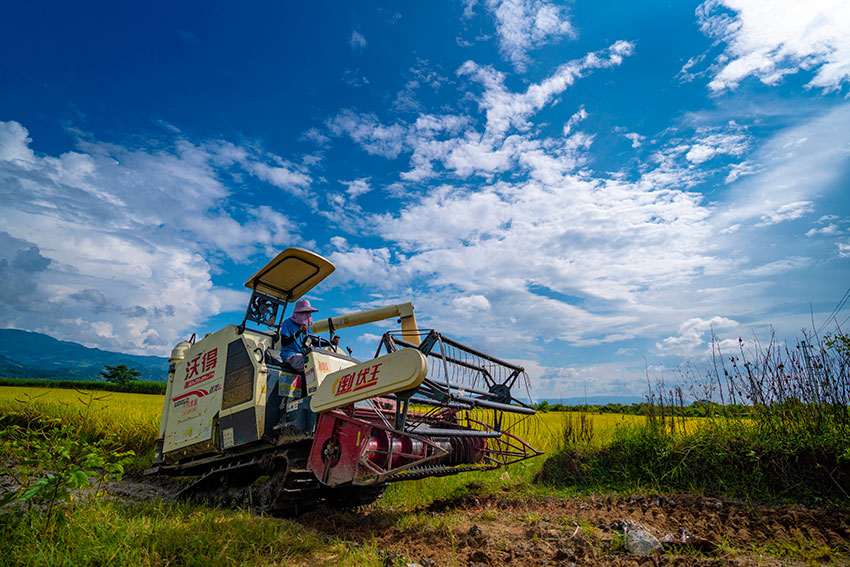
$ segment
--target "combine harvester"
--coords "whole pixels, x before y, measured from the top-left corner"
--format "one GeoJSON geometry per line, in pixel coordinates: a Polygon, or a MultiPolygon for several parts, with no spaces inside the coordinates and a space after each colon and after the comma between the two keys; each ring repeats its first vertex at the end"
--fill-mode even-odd
{"type": "Polygon", "coordinates": [[[389,482],[493,469],[542,454],[510,432],[504,413],[533,415],[535,410],[512,395],[517,384],[529,388],[524,368],[472,349],[433,330],[419,330],[410,302],[316,321],[313,333],[329,332],[328,339],[306,333],[298,343],[305,358],[305,370],[300,373],[280,360],[281,328],[288,307],[333,272],[335,267],[325,259],[304,249],[288,248],[245,282],[252,293],[242,324],[228,326],[196,342],[181,342],[173,349],[154,465],[144,474],[196,477],[180,494],[219,505],[252,507],[267,513],[290,515],[305,511],[321,501],[338,508],[365,505],[380,497],[389,482]],[[361,362],[340,350],[336,330],[391,318],[400,319],[401,330],[384,333],[374,359],[361,362]]]}

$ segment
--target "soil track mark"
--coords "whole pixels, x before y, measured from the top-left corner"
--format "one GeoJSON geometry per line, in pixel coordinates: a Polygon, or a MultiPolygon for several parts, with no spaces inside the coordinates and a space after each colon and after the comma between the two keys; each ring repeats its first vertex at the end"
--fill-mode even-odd
{"type": "Polygon", "coordinates": [[[363,512],[334,512],[324,509],[303,515],[298,521],[327,535],[376,546],[387,551],[389,557],[403,557],[426,566],[535,565],[601,565],[610,566],[651,565],[741,566],[802,565],[822,562],[847,565],[850,560],[850,511],[813,509],[800,506],[758,506],[691,495],[570,498],[521,498],[499,495],[482,497],[466,496],[452,500],[438,501],[423,509],[407,512],[368,509],[363,512]],[[633,556],[625,549],[622,531],[617,530],[623,521],[641,524],[658,537],[683,530],[717,544],[706,552],[682,547],[646,557],[633,556]]]}

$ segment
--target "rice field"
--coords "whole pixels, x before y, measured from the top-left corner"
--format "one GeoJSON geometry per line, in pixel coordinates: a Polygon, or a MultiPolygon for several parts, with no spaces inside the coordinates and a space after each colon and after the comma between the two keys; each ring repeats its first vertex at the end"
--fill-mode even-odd
{"type": "MultiPolygon", "coordinates": [[[[113,433],[134,445],[144,444],[144,440],[152,444],[158,432],[164,396],[158,395],[29,387],[0,387],[0,414],[17,414],[33,418],[57,418],[68,424],[85,426],[87,430],[100,435],[113,433]]],[[[547,452],[557,448],[562,439],[565,422],[570,419],[570,412],[538,413],[528,419],[523,416],[506,415],[506,428],[540,450],[547,452]]],[[[612,414],[592,414],[593,444],[603,444],[609,440],[618,427],[643,423],[644,418],[639,416],[612,414]]]]}
{"type": "Polygon", "coordinates": [[[137,394],[97,391],[82,391],[52,388],[22,387],[0,387],[0,416],[12,416],[17,423],[43,423],[49,420],[59,419],[64,423],[78,428],[81,434],[96,437],[116,436],[123,446],[141,456],[153,450],[158,431],[164,397],[160,395],[137,394]]]}
{"type": "MultiPolygon", "coordinates": [[[[21,387],[0,387],[0,415],[15,415],[18,422],[23,420],[39,422],[50,419],[60,419],[64,423],[80,427],[80,431],[96,436],[116,435],[125,447],[134,451],[141,457],[150,454],[158,434],[163,400],[163,396],[159,395],[21,387]]],[[[436,499],[448,497],[472,483],[497,487],[516,482],[528,482],[541,467],[545,457],[537,457],[500,470],[397,483],[388,490],[381,505],[389,507],[408,507],[426,504],[436,499]]],[[[529,417],[506,415],[505,428],[540,451],[551,452],[562,446],[565,426],[570,420],[577,421],[576,414],[565,412],[551,412],[529,417]]],[[[601,445],[609,441],[619,427],[642,424],[645,418],[640,416],[613,414],[588,414],[588,418],[592,421],[592,445],[601,445]]],[[[138,463],[143,467],[150,463],[138,463]]]]}

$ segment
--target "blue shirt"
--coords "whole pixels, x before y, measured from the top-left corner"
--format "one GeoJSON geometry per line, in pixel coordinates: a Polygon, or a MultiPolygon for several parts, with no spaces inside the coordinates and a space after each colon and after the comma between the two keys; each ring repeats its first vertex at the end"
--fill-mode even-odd
{"type": "MultiPolygon", "coordinates": [[[[288,336],[294,338],[300,329],[300,325],[296,324],[290,317],[289,319],[284,320],[280,329],[281,338],[285,340],[288,336]]],[[[287,345],[283,346],[280,348],[281,358],[285,361],[290,356],[294,354],[300,354],[301,352],[297,339],[287,345]]],[[[308,326],[308,333],[312,333],[312,329],[308,326]]]]}

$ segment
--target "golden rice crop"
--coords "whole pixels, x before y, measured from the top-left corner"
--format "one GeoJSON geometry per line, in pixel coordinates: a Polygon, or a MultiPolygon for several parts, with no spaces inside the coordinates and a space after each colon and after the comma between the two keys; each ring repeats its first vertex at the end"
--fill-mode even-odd
{"type": "Polygon", "coordinates": [[[151,450],[157,437],[164,397],[158,395],[27,387],[0,387],[0,415],[14,415],[17,421],[42,422],[57,418],[65,424],[80,428],[81,433],[98,437],[116,436],[124,447],[142,455],[151,450]]]}
{"type": "MultiPolygon", "coordinates": [[[[116,435],[126,448],[136,451],[137,455],[144,455],[151,451],[158,433],[164,396],[158,395],[37,388],[33,387],[0,387],[0,415],[14,413],[34,420],[61,419],[63,423],[80,426],[83,431],[99,436],[116,435]]],[[[385,505],[410,507],[447,497],[471,482],[489,485],[501,485],[504,469],[494,471],[464,474],[452,477],[433,478],[394,484],[386,494],[385,505]]],[[[503,428],[523,440],[536,449],[545,452],[554,451],[562,445],[565,423],[579,412],[550,412],[527,417],[514,414],[505,414],[503,428]]],[[[617,414],[585,414],[592,423],[591,445],[599,446],[609,441],[618,427],[644,424],[646,417],[617,414]]],[[[541,467],[545,456],[511,465],[507,470],[510,481],[529,481],[541,467]]],[[[472,418],[487,422],[489,414],[475,411],[472,418]]]]}

